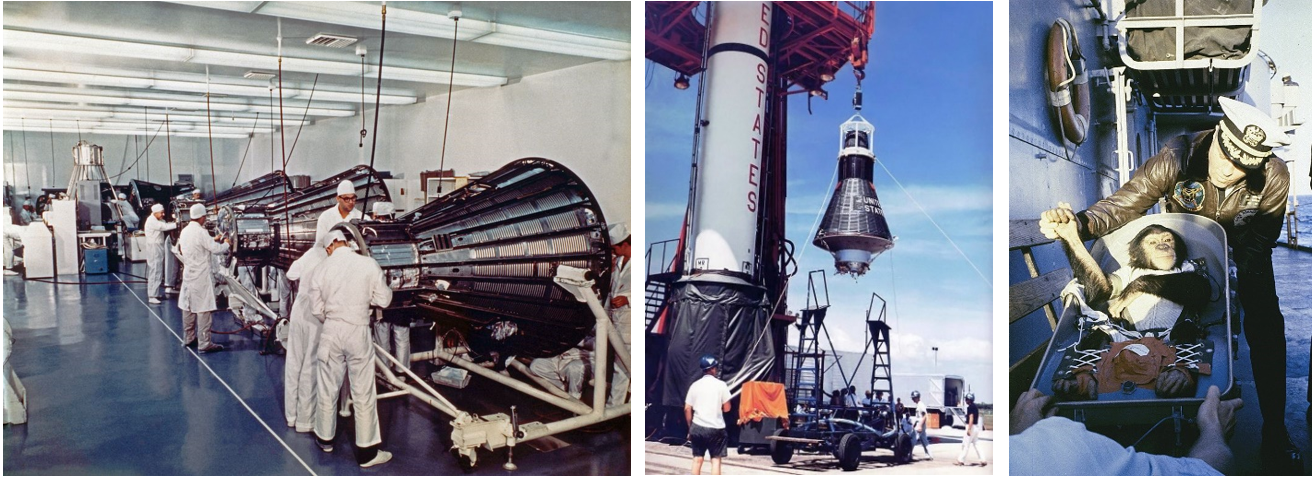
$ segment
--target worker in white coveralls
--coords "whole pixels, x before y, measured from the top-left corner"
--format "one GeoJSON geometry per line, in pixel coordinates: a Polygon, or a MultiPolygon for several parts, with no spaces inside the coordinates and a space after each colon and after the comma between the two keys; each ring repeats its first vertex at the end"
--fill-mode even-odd
{"type": "Polygon", "coordinates": [[[166,261],[165,232],[173,230],[178,227],[176,223],[163,221],[164,215],[164,205],[156,203],[151,209],[152,214],[148,217],[145,223],[144,248],[147,261],[148,272],[147,295],[151,304],[160,304],[164,279],[164,265],[166,261]]]}
{"type": "MultiPolygon", "coordinates": [[[[300,433],[310,432],[313,426],[316,403],[316,378],[318,374],[316,353],[321,333],[322,319],[315,316],[312,311],[312,304],[308,295],[307,282],[302,282],[291,310],[285,360],[285,417],[288,426],[300,433]]],[[[290,266],[286,275],[290,282],[300,282],[313,276],[317,268],[328,256],[327,249],[312,247],[290,266]]]]}
{"type": "Polygon", "coordinates": [[[320,341],[316,353],[318,361],[316,418],[314,429],[319,447],[326,452],[332,452],[337,418],[334,414],[333,404],[346,372],[354,413],[358,464],[363,468],[385,463],[392,458],[391,453],[378,449],[382,441],[376,405],[374,356],[370,330],[371,306],[386,307],[392,299],[392,290],[386,285],[382,269],[370,256],[357,254],[341,230],[333,230],[324,238],[329,247],[329,257],[316,269],[307,287],[313,315],[324,319],[320,341]]]}
{"type": "MultiPolygon", "coordinates": [[[[379,345],[401,363],[401,366],[385,360],[385,364],[391,365],[397,373],[402,374],[404,369],[410,369],[410,327],[409,322],[406,318],[392,319],[385,319],[380,311],[374,323],[374,339],[379,345]]],[[[394,205],[390,202],[379,201],[372,204],[369,220],[380,222],[394,222],[394,205]]],[[[390,288],[396,289],[401,287],[400,281],[396,284],[389,284],[390,288]]],[[[412,378],[410,376],[402,375],[403,380],[412,378]]]]}
{"type": "Polygon", "coordinates": [[[8,322],[3,320],[3,333],[4,355],[3,362],[4,388],[3,425],[18,424],[25,424],[27,420],[27,400],[25,388],[11,365],[10,358],[13,348],[13,339],[11,329],[8,322]]]}
{"type": "Polygon", "coordinates": [[[183,275],[178,304],[183,313],[183,325],[186,345],[196,347],[201,354],[222,351],[223,346],[211,343],[212,311],[217,310],[212,265],[213,255],[227,249],[228,241],[217,236],[212,238],[203,225],[207,213],[204,204],[195,204],[190,207],[189,213],[191,220],[181,233],[178,246],[183,266],[183,275]]]}
{"type": "Polygon", "coordinates": [[[592,336],[582,340],[579,344],[556,356],[544,358],[537,358],[531,361],[529,369],[532,373],[544,379],[556,387],[566,392],[579,401],[582,397],[585,374],[592,370],[594,345],[594,340],[592,336]]]}
{"type": "Polygon", "coordinates": [[[325,236],[334,226],[340,223],[362,218],[362,213],[354,208],[358,199],[355,186],[350,180],[343,180],[337,187],[336,205],[326,210],[318,217],[316,231],[316,247],[324,247],[328,244],[324,242],[325,236]]]}
{"type": "Polygon", "coordinates": [[[117,193],[117,199],[112,202],[113,207],[112,209],[117,219],[122,220],[124,227],[127,231],[136,231],[141,224],[140,219],[135,210],[127,200],[126,194],[122,193],[117,193]]]}
{"type": "MultiPolygon", "coordinates": [[[[631,241],[627,222],[618,222],[609,226],[608,233],[612,245],[613,260],[611,294],[608,311],[613,326],[620,335],[625,347],[629,352],[630,340],[630,308],[629,297],[631,288],[630,269],[631,241]]],[[[615,361],[607,405],[611,406],[624,403],[629,389],[629,376],[619,361],[615,361]]]]}

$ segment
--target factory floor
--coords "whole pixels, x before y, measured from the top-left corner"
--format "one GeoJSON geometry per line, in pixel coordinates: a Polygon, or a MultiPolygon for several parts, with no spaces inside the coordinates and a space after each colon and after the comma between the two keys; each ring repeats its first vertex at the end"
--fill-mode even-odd
{"type": "MultiPolygon", "coordinates": [[[[378,403],[384,449],[395,454],[390,463],[362,470],[353,459],[352,421],[340,421],[333,453],[322,453],[310,434],[298,434],[285,425],[283,413],[283,356],[259,354],[259,340],[254,334],[216,335],[215,340],[229,349],[201,356],[181,346],[181,316],[172,297],[160,305],[147,305],[143,280],[122,274],[60,277],[59,281],[86,283],[59,285],[9,276],[3,277],[4,317],[13,330],[14,346],[9,360],[28,391],[28,423],[3,426],[3,475],[439,475],[463,473],[449,453],[450,419],[409,397],[383,399],[378,403]]],[[[628,475],[630,468],[628,416],[592,433],[577,431],[518,445],[513,453],[519,475],[628,475]]],[[[522,422],[563,418],[566,414],[476,376],[465,390],[437,388],[459,407],[480,414],[504,412],[515,403],[522,422]]],[[[482,450],[473,473],[487,475],[505,474],[506,448],[493,452],[482,450]]],[[[233,330],[236,325],[227,312],[216,312],[214,330],[233,330]]],[[[122,266],[125,272],[145,276],[144,264],[122,266]]]]}

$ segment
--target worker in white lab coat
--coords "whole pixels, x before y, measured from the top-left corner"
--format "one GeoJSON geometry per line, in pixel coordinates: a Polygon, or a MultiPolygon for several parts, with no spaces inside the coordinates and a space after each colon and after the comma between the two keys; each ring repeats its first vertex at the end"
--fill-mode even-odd
{"type": "Polygon", "coordinates": [[[296,299],[293,304],[289,322],[289,332],[286,344],[285,373],[285,417],[289,427],[294,427],[298,433],[310,432],[313,427],[316,397],[316,354],[323,319],[315,317],[312,311],[312,303],[308,298],[308,279],[313,275],[317,268],[328,256],[326,249],[312,247],[288,268],[287,275],[288,280],[301,282],[296,299]]]}
{"type": "Polygon", "coordinates": [[[388,462],[392,457],[391,453],[378,449],[382,440],[376,406],[374,348],[371,342],[371,306],[384,307],[392,301],[392,290],[386,285],[382,269],[370,256],[357,254],[340,229],[327,233],[325,241],[329,246],[329,257],[321,263],[310,279],[308,297],[314,315],[325,320],[316,354],[318,361],[316,419],[314,429],[318,444],[324,452],[332,452],[337,418],[334,414],[333,404],[346,372],[355,419],[357,460],[362,469],[388,462]]]}
{"type": "MultiPolygon", "coordinates": [[[[614,329],[618,331],[628,352],[630,344],[630,266],[631,244],[629,228],[627,222],[618,222],[609,226],[608,233],[612,245],[612,251],[614,255],[611,282],[611,296],[608,306],[608,312],[614,329]]],[[[615,361],[607,405],[611,406],[625,403],[629,388],[629,375],[619,361],[615,361]]]]}
{"type": "Polygon", "coordinates": [[[349,180],[343,180],[337,187],[336,205],[322,213],[318,218],[317,222],[315,246],[322,248],[326,246],[325,237],[333,226],[343,222],[362,218],[362,214],[359,210],[355,210],[357,200],[356,189],[353,183],[349,180]]]}
{"type": "Polygon", "coordinates": [[[223,239],[223,243],[218,243],[219,237],[212,238],[203,226],[206,214],[205,205],[195,204],[189,209],[191,220],[181,232],[178,245],[184,267],[178,304],[183,313],[183,324],[186,346],[195,346],[201,354],[222,351],[222,346],[211,342],[212,311],[217,310],[212,265],[212,256],[227,249],[228,239],[223,239]]]}
{"type": "Polygon", "coordinates": [[[144,247],[147,263],[148,278],[147,295],[151,304],[160,304],[164,279],[164,266],[166,261],[165,232],[173,230],[178,227],[176,223],[163,221],[164,215],[164,206],[160,204],[154,204],[151,209],[152,213],[147,219],[144,226],[144,247]]]}

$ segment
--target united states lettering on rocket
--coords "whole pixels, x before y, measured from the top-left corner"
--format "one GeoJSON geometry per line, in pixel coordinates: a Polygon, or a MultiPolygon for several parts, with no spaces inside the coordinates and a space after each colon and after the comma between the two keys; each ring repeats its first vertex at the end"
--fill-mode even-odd
{"type": "Polygon", "coordinates": [[[838,181],[814,240],[814,245],[833,254],[837,273],[861,275],[867,272],[872,261],[878,255],[895,245],[872,181],[875,157],[870,147],[874,127],[857,113],[841,126],[841,142],[838,160],[838,181]]]}

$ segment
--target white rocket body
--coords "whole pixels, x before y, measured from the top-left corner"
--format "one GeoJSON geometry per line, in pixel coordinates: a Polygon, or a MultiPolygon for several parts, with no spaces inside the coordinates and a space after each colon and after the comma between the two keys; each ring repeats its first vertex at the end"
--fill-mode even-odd
{"type": "Polygon", "coordinates": [[[722,271],[752,275],[756,254],[756,235],[760,204],[762,160],[764,154],[765,108],[768,102],[768,56],[771,34],[772,4],[768,2],[714,2],[709,55],[704,81],[706,86],[702,111],[708,123],[702,130],[702,144],[697,163],[697,177],[694,183],[694,212],[691,221],[692,250],[686,264],[691,271],[722,271]]]}

